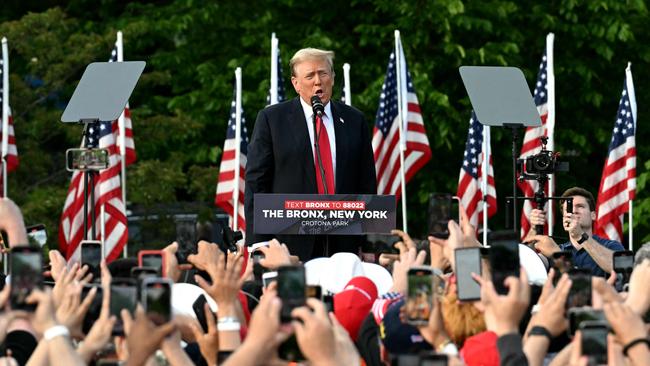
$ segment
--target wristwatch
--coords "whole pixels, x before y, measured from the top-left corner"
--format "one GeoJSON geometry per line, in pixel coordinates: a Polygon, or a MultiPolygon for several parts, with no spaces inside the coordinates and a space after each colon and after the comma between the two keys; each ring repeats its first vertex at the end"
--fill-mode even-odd
{"type": "Polygon", "coordinates": [[[553,338],[551,334],[545,327],[539,326],[533,326],[528,333],[528,336],[538,336],[536,335],[548,337],[549,341],[553,338]]]}
{"type": "Polygon", "coordinates": [[[581,237],[577,242],[578,244],[582,244],[588,240],[589,240],[590,236],[586,233],[583,233],[581,237]]]}

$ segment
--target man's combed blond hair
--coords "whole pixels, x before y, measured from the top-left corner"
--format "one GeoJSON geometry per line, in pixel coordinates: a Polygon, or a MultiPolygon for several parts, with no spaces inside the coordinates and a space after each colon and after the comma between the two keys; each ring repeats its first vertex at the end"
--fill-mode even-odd
{"type": "Polygon", "coordinates": [[[313,60],[325,60],[328,64],[332,73],[334,73],[333,65],[334,53],[333,51],[324,50],[313,48],[305,48],[296,52],[293,56],[290,61],[290,65],[291,75],[295,77],[295,66],[300,63],[304,61],[313,60]]]}

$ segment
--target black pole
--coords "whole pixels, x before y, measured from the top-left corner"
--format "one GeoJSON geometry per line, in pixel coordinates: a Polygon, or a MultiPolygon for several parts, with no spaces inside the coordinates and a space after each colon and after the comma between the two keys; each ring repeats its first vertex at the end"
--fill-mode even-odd
{"type": "Polygon", "coordinates": [[[89,172],[87,171],[81,172],[84,176],[84,208],[83,210],[84,214],[83,218],[84,226],[84,240],[88,240],[88,220],[87,222],[88,214],[88,194],[89,176],[88,178],[89,172]]]}
{"type": "Polygon", "coordinates": [[[517,147],[518,129],[523,126],[520,124],[513,124],[507,123],[503,125],[512,130],[512,155],[513,193],[512,197],[513,203],[513,229],[515,233],[519,233],[520,229],[518,226],[518,220],[517,207],[518,207],[517,192],[517,147]]]}
{"type": "Polygon", "coordinates": [[[96,240],[97,236],[96,235],[96,227],[95,204],[95,190],[94,179],[95,173],[94,171],[90,171],[86,173],[89,175],[90,187],[90,193],[92,205],[91,206],[91,233],[92,239],[90,240],[96,240]]]}

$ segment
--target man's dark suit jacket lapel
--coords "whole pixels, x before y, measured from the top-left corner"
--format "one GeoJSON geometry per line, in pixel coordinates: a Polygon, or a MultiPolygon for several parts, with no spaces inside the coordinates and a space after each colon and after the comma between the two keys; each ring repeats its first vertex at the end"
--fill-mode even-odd
{"type": "Polygon", "coordinates": [[[313,153],[310,141],[308,130],[304,113],[299,97],[292,102],[291,114],[289,115],[290,126],[293,132],[287,131],[293,135],[295,144],[300,147],[302,161],[296,161],[296,164],[302,165],[305,169],[306,176],[303,178],[310,191],[304,193],[318,193],[316,181],[315,167],[313,157],[313,153]]]}

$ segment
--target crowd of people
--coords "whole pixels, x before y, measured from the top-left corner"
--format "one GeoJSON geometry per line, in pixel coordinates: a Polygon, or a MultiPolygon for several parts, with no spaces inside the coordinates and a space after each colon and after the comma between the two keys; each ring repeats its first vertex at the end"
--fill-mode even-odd
{"type": "MultiPolygon", "coordinates": [[[[428,237],[426,250],[419,250],[415,240],[399,230],[392,232],[401,239],[395,245],[400,254],[376,264],[362,262],[356,254],[344,253],[303,262],[275,239],[255,247],[260,259],[254,261],[244,244],[235,252],[222,252],[216,244],[200,241],[185,263],[177,262],[178,243],[167,245],[163,277],[175,282],[172,288],[173,318],[168,322],[154,324],[141,304],[132,312],[124,308],[117,315],[110,299],[110,289],[116,278],[128,277],[137,260],[119,259],[108,264],[102,261],[99,278],[94,279],[87,266],[67,261],[57,250],[50,250],[47,274],[54,282],[34,289],[25,301],[35,306],[33,311],[10,309],[11,275],[0,293],[0,339],[6,364],[35,365],[116,364],[225,365],[286,365],[290,360],[316,365],[421,365],[445,362],[450,365],[586,365],[602,363],[609,365],[650,365],[648,313],[650,308],[650,244],[643,245],[635,254],[633,270],[625,286],[617,290],[612,258],[620,243],[604,243],[590,232],[593,208],[588,192],[574,188],[565,193],[573,198],[574,213],[563,212],[563,225],[570,238],[568,244],[557,245],[551,237],[530,234],[527,240],[549,264],[547,279],[541,287],[528,281],[532,273],[524,261],[519,276],[505,278],[506,295],[496,291],[489,260],[482,256],[481,273],[472,275],[481,288],[479,301],[458,301],[455,254],[459,248],[482,247],[462,208],[460,223],[448,222],[449,238],[428,237]],[[586,328],[570,329],[567,304],[573,282],[569,271],[556,278],[552,254],[567,249],[574,252],[574,266],[589,270],[592,293],[585,310],[602,313],[608,333],[600,334],[598,348],[587,341],[586,328]],[[290,321],[281,320],[283,304],[278,290],[283,283],[260,281],[254,265],[266,274],[285,266],[303,266],[307,285],[320,285],[323,290],[290,311],[290,321]],[[410,268],[434,268],[437,290],[430,294],[427,321],[414,325],[406,319],[410,268]],[[95,297],[102,293],[99,315],[87,330],[82,325],[95,297]],[[198,322],[197,311],[187,308],[201,293],[209,299],[203,307],[205,328],[198,322]],[[124,335],[113,334],[117,322],[123,323],[124,335]],[[322,300],[331,293],[334,304],[322,300]],[[296,352],[286,352],[293,345],[296,352]]],[[[5,232],[12,248],[28,242],[19,208],[8,199],[0,200],[0,229],[5,232]]],[[[420,279],[417,296],[420,301],[427,288],[420,279]]]]}

